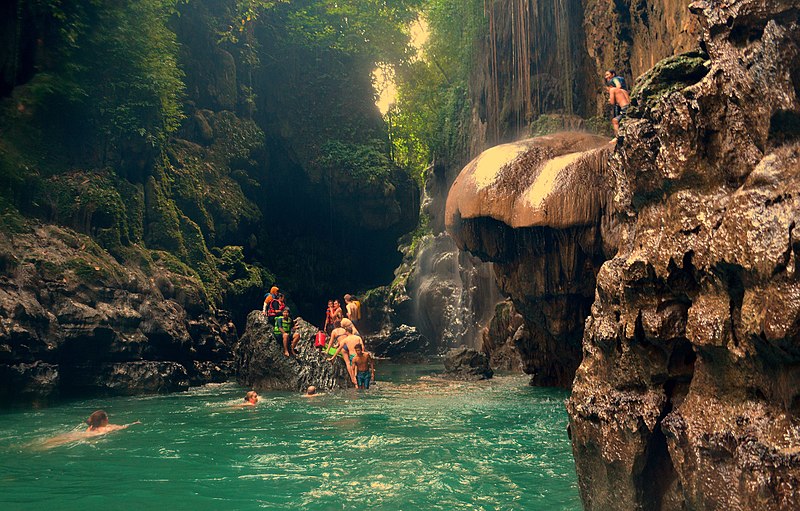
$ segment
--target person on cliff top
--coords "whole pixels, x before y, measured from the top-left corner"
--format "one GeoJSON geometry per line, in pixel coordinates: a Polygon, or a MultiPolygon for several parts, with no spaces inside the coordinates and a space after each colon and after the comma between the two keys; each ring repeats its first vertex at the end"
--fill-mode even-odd
{"type": "Polygon", "coordinates": [[[351,362],[351,366],[354,377],[355,376],[357,388],[362,389],[369,389],[370,383],[375,378],[374,359],[369,352],[364,352],[363,347],[360,343],[354,346],[355,354],[351,362]]]}
{"type": "Polygon", "coordinates": [[[290,311],[288,308],[284,308],[280,317],[276,318],[273,330],[274,335],[281,336],[284,352],[284,356],[297,355],[295,348],[299,339],[300,335],[298,331],[293,331],[294,324],[290,316],[290,311]],[[291,345],[288,343],[291,335],[291,345]]]}
{"type": "Polygon", "coordinates": [[[627,109],[630,103],[630,98],[628,92],[624,87],[624,80],[620,77],[614,75],[614,70],[607,70],[604,76],[606,80],[609,97],[609,103],[613,109],[612,126],[614,130],[614,141],[618,137],[619,125],[622,118],[625,117],[627,109]]]}
{"type": "Polygon", "coordinates": [[[271,302],[278,298],[279,289],[276,285],[270,288],[270,292],[265,295],[264,302],[262,308],[262,315],[268,315],[269,310],[271,302]]]}

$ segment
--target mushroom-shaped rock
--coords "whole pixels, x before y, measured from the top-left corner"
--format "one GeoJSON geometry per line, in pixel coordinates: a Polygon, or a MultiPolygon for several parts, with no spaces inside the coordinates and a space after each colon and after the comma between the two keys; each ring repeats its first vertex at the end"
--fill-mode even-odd
{"type": "Polygon", "coordinates": [[[463,241],[459,236],[464,220],[484,217],[493,219],[513,228],[544,226],[559,228],[596,224],[602,208],[604,189],[604,166],[611,147],[607,138],[584,133],[564,132],[497,146],[484,151],[464,168],[451,187],[446,204],[446,223],[448,231],[463,246],[463,241]]]}
{"type": "Polygon", "coordinates": [[[613,236],[607,236],[613,223],[607,213],[611,195],[610,177],[606,172],[606,162],[613,147],[606,138],[584,133],[564,132],[498,146],[485,151],[466,166],[454,182],[448,195],[445,218],[447,230],[461,248],[493,263],[500,288],[511,297],[515,308],[524,318],[524,336],[514,342],[526,372],[534,375],[535,384],[569,386],[580,361],[580,344],[584,323],[594,297],[596,271],[614,249],[613,236]]]}

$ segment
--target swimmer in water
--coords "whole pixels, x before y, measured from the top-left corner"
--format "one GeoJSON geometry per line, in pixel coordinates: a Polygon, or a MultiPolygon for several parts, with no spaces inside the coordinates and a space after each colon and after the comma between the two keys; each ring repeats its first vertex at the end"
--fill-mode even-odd
{"type": "Polygon", "coordinates": [[[258,394],[254,391],[250,391],[245,394],[244,401],[245,402],[234,405],[236,407],[252,407],[256,405],[259,400],[258,394]]]}
{"type": "Polygon", "coordinates": [[[124,429],[136,424],[140,424],[140,420],[132,423],[123,425],[110,424],[107,413],[103,410],[97,410],[91,414],[85,422],[88,426],[87,430],[80,432],[73,432],[55,436],[45,441],[37,447],[47,449],[93,437],[124,429]]]}
{"type": "Polygon", "coordinates": [[[311,397],[315,397],[320,396],[325,394],[323,393],[318,393],[316,387],[314,386],[309,386],[306,392],[302,397],[310,398],[311,397]]]}

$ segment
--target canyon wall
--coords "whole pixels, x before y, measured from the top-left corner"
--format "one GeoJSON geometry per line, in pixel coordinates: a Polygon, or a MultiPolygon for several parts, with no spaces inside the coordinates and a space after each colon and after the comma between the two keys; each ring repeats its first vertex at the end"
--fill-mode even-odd
{"type": "Polygon", "coordinates": [[[623,126],[623,138],[609,164],[615,183],[615,210],[620,222],[619,252],[598,272],[596,296],[583,340],[583,357],[568,404],[571,435],[583,502],[588,510],[725,509],[789,510],[800,506],[800,428],[797,421],[800,383],[800,284],[798,278],[800,247],[794,233],[800,210],[800,27],[796,2],[781,1],[762,2],[744,0],[722,4],[700,1],[691,6],[703,28],[703,51],[662,60],[643,77],[633,95],[633,108],[623,126]]]}

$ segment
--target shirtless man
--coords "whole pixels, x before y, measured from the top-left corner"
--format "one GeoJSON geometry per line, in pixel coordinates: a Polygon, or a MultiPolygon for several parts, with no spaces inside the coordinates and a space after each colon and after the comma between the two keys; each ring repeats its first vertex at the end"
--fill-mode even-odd
{"type": "Polygon", "coordinates": [[[356,377],[356,384],[359,389],[369,389],[370,383],[374,378],[375,373],[374,366],[374,360],[370,353],[364,352],[361,344],[355,345],[355,355],[351,362],[351,367],[355,377],[356,377]]]}
{"type": "Polygon", "coordinates": [[[306,393],[301,396],[307,398],[320,396],[325,394],[323,393],[318,393],[316,387],[314,386],[309,386],[307,389],[306,393]]]}
{"type": "Polygon", "coordinates": [[[619,124],[622,118],[626,115],[626,111],[630,103],[630,98],[627,90],[621,87],[620,81],[615,81],[611,71],[606,71],[605,78],[608,85],[607,88],[609,95],[609,104],[613,106],[614,110],[614,115],[612,119],[612,125],[614,130],[615,138],[618,136],[619,124]]]}
{"type": "Polygon", "coordinates": [[[351,368],[351,361],[355,356],[355,348],[357,345],[363,348],[363,344],[360,336],[352,333],[352,327],[347,329],[348,335],[339,341],[339,345],[332,357],[327,360],[331,362],[341,353],[346,365],[347,371],[351,377],[351,381],[356,385],[356,380],[351,368]]]}

